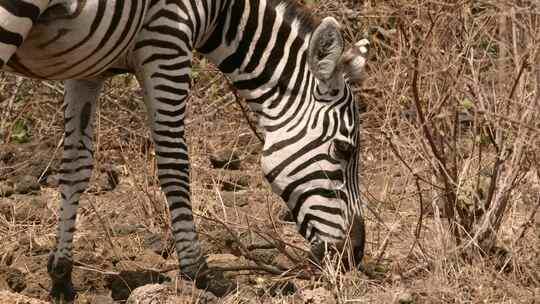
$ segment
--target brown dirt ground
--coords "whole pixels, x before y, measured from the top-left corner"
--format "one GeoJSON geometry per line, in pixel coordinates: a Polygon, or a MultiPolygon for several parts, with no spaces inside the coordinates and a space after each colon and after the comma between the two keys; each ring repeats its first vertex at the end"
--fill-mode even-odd
{"type": "MultiPolygon", "coordinates": [[[[426,215],[418,241],[421,246],[414,246],[419,207],[411,175],[402,168],[390,149],[378,138],[380,124],[372,124],[374,111],[364,113],[362,164],[362,185],[364,200],[375,213],[365,209],[368,237],[363,270],[339,274],[330,266],[319,270],[305,262],[307,245],[295,231],[294,225],[286,220],[286,207],[271,191],[260,174],[258,156],[261,146],[252,134],[231,94],[214,68],[203,60],[198,62],[193,96],[189,107],[188,136],[192,167],[192,191],[195,212],[203,246],[214,265],[252,265],[242,254],[232,235],[222,224],[226,224],[244,244],[252,255],[272,265],[281,265],[311,276],[310,280],[269,275],[260,271],[244,270],[226,274],[240,282],[240,290],[224,299],[224,303],[540,303],[540,216],[536,217],[524,238],[514,243],[535,203],[529,200],[540,188],[538,181],[531,178],[519,190],[521,195],[513,203],[500,236],[501,254],[465,263],[452,253],[452,245],[440,237],[445,234],[432,216],[426,215]],[[210,161],[211,155],[232,153],[239,159],[240,170],[214,169],[210,161]],[[287,244],[292,260],[276,249],[261,249],[269,246],[265,239],[280,240],[287,244]],[[293,282],[297,291],[280,290],[280,282],[293,282]]],[[[176,271],[156,273],[176,265],[175,253],[171,251],[168,217],[164,198],[157,185],[155,170],[140,92],[132,76],[118,76],[107,83],[107,94],[102,97],[96,122],[95,171],[90,188],[81,200],[74,251],[74,282],[79,295],[76,303],[106,303],[113,296],[121,304],[133,287],[124,283],[140,280],[138,284],[167,281],[175,277],[176,271]]],[[[3,140],[0,151],[0,252],[0,289],[47,301],[50,281],[46,272],[47,255],[53,245],[59,198],[55,181],[61,149],[57,149],[62,137],[61,84],[51,82],[43,83],[0,74],[0,104],[3,108],[13,96],[13,108],[6,119],[9,123],[2,133],[3,140]],[[31,143],[6,143],[16,119],[23,119],[31,134],[31,143]]],[[[172,282],[180,286],[179,296],[187,303],[192,302],[191,284],[184,282],[172,282]]],[[[330,3],[317,8],[333,14],[340,11],[340,5],[330,3]]],[[[346,2],[350,9],[356,9],[354,2],[346,2]]]]}

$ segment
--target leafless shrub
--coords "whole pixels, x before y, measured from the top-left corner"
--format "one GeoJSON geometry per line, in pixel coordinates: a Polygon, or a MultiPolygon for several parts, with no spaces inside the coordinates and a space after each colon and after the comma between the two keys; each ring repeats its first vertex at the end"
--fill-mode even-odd
{"type": "MultiPolygon", "coordinates": [[[[389,79],[396,99],[394,104],[385,106],[386,119],[382,122],[382,133],[395,155],[415,179],[419,203],[432,201],[432,210],[442,229],[441,218],[446,218],[446,227],[440,231],[447,231],[457,245],[457,252],[463,253],[465,249],[478,248],[484,253],[490,253],[496,245],[497,234],[510,206],[515,190],[526,179],[535,178],[538,143],[538,110],[540,94],[540,71],[538,67],[539,49],[538,5],[528,1],[508,2],[485,1],[481,3],[466,1],[454,2],[424,1],[422,5],[402,2],[398,4],[386,4],[387,21],[373,30],[380,58],[393,61],[394,79],[389,79]]],[[[421,206],[421,216],[428,206],[421,206]]]]}

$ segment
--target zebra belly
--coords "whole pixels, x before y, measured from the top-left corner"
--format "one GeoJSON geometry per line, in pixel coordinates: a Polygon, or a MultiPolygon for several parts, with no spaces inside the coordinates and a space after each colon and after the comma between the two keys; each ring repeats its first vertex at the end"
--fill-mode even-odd
{"type": "Polygon", "coordinates": [[[146,7],[146,0],[127,1],[121,0],[64,0],[62,1],[53,1],[51,6],[42,14],[30,32],[27,38],[8,63],[8,70],[33,78],[58,80],[88,78],[99,75],[112,66],[118,66],[119,59],[127,53],[143,23],[146,7]]]}

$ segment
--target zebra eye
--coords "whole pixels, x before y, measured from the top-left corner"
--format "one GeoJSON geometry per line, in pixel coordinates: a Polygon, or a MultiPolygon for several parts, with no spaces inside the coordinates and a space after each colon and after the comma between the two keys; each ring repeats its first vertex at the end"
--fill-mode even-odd
{"type": "Polygon", "coordinates": [[[350,143],[342,140],[335,139],[337,140],[334,140],[334,152],[336,157],[342,160],[347,160],[351,159],[355,150],[355,146],[350,143]]]}
{"type": "Polygon", "coordinates": [[[338,96],[338,95],[340,92],[340,90],[338,89],[334,89],[330,91],[329,94],[331,96],[338,96]]]}

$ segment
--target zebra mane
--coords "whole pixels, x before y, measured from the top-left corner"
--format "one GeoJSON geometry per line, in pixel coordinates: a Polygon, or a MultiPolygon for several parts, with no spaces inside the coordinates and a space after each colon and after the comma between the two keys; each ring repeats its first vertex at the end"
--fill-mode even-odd
{"type": "Polygon", "coordinates": [[[301,25],[300,30],[304,33],[310,33],[314,31],[317,26],[320,22],[319,18],[315,17],[306,6],[300,3],[296,0],[269,0],[268,2],[273,6],[284,5],[286,6],[286,10],[285,20],[298,20],[302,26],[301,25]]]}

